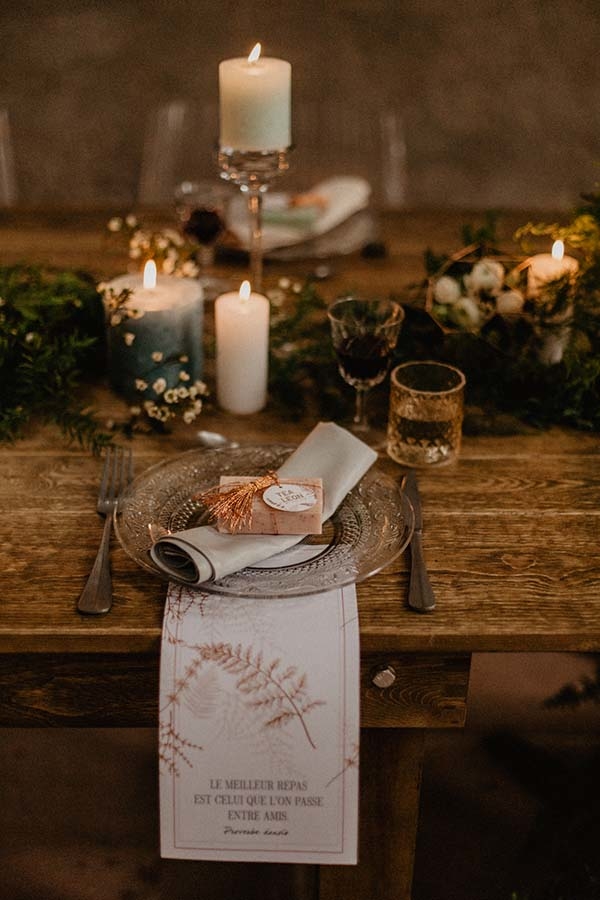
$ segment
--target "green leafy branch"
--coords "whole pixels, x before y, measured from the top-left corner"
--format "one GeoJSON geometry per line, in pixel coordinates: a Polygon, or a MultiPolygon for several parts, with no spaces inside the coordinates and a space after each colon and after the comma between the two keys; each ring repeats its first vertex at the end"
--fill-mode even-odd
{"type": "Polygon", "coordinates": [[[104,357],[102,341],[104,317],[101,300],[91,277],[80,273],[65,271],[57,272],[39,267],[17,265],[0,268],[0,441],[11,441],[21,436],[26,425],[34,418],[57,424],[65,436],[96,453],[111,441],[111,437],[102,430],[89,410],[82,405],[78,396],[84,373],[92,377],[101,370],[104,357]]]}

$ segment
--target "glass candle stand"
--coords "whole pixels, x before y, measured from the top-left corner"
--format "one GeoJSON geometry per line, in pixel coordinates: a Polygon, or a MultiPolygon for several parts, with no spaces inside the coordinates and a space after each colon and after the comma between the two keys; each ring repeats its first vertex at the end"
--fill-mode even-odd
{"type": "Polygon", "coordinates": [[[250,279],[253,290],[260,292],[262,287],[263,252],[262,247],[262,196],[268,189],[273,179],[288,170],[290,148],[270,151],[244,151],[221,147],[218,152],[218,163],[221,178],[236,184],[246,196],[250,227],[249,253],[250,257],[250,279]]]}

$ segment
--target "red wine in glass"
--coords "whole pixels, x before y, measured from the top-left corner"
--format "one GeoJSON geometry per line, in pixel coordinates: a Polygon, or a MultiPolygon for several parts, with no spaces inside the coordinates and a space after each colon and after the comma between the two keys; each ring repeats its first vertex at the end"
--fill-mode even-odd
{"type": "Polygon", "coordinates": [[[203,246],[212,245],[223,231],[225,226],[222,216],[217,208],[209,206],[205,206],[200,208],[193,208],[183,226],[184,233],[194,239],[203,246]]]}
{"type": "Polygon", "coordinates": [[[335,348],[336,354],[343,378],[351,385],[368,383],[372,387],[384,379],[388,369],[391,350],[388,340],[375,336],[366,335],[343,339],[335,348]]]}

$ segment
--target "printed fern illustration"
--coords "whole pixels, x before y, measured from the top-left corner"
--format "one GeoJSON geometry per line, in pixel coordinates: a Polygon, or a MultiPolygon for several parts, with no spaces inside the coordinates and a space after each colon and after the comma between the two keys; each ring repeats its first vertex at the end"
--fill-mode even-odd
{"type": "Polygon", "coordinates": [[[264,715],[263,728],[281,728],[297,718],[311,747],[316,750],[316,745],[309,730],[306,720],[307,715],[318,706],[324,705],[324,701],[311,699],[308,693],[307,674],[299,674],[296,666],[283,667],[282,661],[278,658],[266,663],[262,651],[255,651],[252,646],[245,647],[224,642],[214,642],[195,645],[182,644],[194,652],[194,656],[185,668],[182,676],[175,681],[174,690],[167,698],[168,704],[176,704],[204,664],[213,663],[230,676],[236,677],[235,688],[244,696],[247,707],[264,715]]]}
{"type": "Polygon", "coordinates": [[[201,746],[195,744],[179,735],[173,727],[173,717],[171,713],[167,721],[160,720],[159,725],[159,765],[166,767],[167,771],[175,776],[179,776],[179,764],[182,760],[192,769],[193,764],[187,753],[191,749],[202,750],[201,746]]]}

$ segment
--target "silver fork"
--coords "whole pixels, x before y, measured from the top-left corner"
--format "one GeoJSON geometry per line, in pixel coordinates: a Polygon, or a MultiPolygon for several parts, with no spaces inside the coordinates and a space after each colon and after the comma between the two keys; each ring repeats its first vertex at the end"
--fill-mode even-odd
{"type": "Polygon", "coordinates": [[[87,614],[104,614],[110,610],[112,603],[112,585],[109,561],[109,547],[113,513],[117,505],[119,494],[130,481],[133,475],[132,455],[129,449],[108,446],[106,453],[97,504],[97,512],[105,518],[103,533],[97,555],[87,582],[77,604],[79,612],[87,614]]]}

